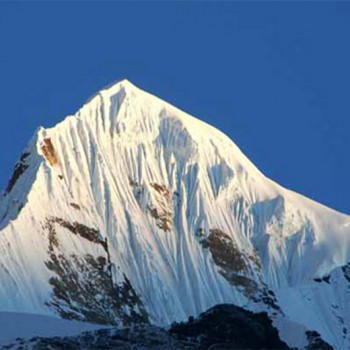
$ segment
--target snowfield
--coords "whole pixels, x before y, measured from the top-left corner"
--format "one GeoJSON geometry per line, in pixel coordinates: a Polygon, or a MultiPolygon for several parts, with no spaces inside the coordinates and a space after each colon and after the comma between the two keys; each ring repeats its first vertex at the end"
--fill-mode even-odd
{"type": "Polygon", "coordinates": [[[101,91],[89,101],[73,116],[69,116],[53,128],[39,128],[24,151],[0,200],[0,310],[48,315],[99,324],[123,326],[135,323],[150,323],[161,327],[195,316],[217,304],[232,303],[252,311],[266,311],[279,329],[281,337],[291,346],[306,346],[306,331],[315,331],[336,348],[350,348],[350,310],[347,302],[350,289],[350,217],[335,211],[282,187],[264,176],[225,134],[124,80],[101,91]]]}
{"type": "Polygon", "coordinates": [[[40,315],[9,312],[0,312],[0,346],[6,345],[14,342],[17,338],[28,339],[35,337],[73,336],[76,336],[85,331],[94,331],[103,327],[83,322],[69,321],[52,317],[40,315]]]}

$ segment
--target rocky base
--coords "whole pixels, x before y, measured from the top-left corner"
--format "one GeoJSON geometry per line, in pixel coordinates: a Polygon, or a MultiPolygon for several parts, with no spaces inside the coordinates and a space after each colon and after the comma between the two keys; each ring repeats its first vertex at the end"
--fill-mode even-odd
{"type": "Polygon", "coordinates": [[[105,349],[153,349],[157,350],[166,349],[288,349],[287,345],[279,339],[278,333],[265,313],[255,314],[233,305],[217,305],[196,318],[190,318],[187,322],[174,324],[167,330],[148,325],[142,325],[121,329],[112,328],[91,332],[86,332],[76,337],[34,338],[28,341],[18,339],[15,343],[7,345],[4,349],[39,350],[49,349],[54,350],[62,349],[73,350],[84,349],[88,350],[105,349]]]}

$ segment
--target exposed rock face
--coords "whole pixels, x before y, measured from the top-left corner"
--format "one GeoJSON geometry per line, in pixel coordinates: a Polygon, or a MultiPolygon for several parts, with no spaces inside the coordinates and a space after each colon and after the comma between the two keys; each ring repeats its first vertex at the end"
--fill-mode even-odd
{"type": "Polygon", "coordinates": [[[53,224],[58,224],[63,227],[67,229],[72,233],[81,237],[89,241],[94,243],[101,244],[105,249],[107,252],[107,247],[106,242],[101,239],[99,233],[99,231],[93,228],[88,227],[80,223],[75,222],[71,223],[60,218],[54,217],[56,218],[53,218],[47,219],[47,228],[48,226],[50,232],[55,232],[53,228],[53,224]]]}
{"type": "Polygon", "coordinates": [[[28,167],[29,166],[26,162],[26,158],[30,155],[28,154],[30,153],[26,152],[21,155],[20,159],[16,165],[13,173],[4,193],[5,195],[9,193],[12,189],[21,175],[23,174],[28,167]]]}
{"type": "Polygon", "coordinates": [[[253,313],[233,305],[218,305],[202,314],[196,319],[191,318],[187,323],[174,324],[170,329],[170,333],[175,335],[181,339],[186,339],[190,338],[200,340],[196,348],[201,349],[287,349],[289,348],[284,342],[280,340],[277,329],[272,326],[271,321],[266,313],[253,313]]]}
{"type": "Polygon", "coordinates": [[[348,263],[342,267],[342,270],[345,278],[349,283],[350,281],[350,263],[348,263]]]}
{"type": "Polygon", "coordinates": [[[58,162],[58,157],[52,143],[50,138],[44,138],[43,143],[41,147],[41,150],[44,156],[51,166],[57,165],[59,161],[58,162]]]}
{"type": "Polygon", "coordinates": [[[202,240],[203,247],[209,248],[212,255],[215,263],[222,269],[221,273],[229,278],[229,276],[232,272],[239,273],[248,273],[248,268],[244,256],[237,246],[229,236],[222,231],[218,229],[210,229],[210,233],[207,239],[202,240]]]}
{"type": "Polygon", "coordinates": [[[308,350],[314,349],[315,350],[333,350],[333,347],[323,340],[318,332],[314,331],[307,331],[306,334],[309,343],[305,349],[308,350]]]}
{"type": "Polygon", "coordinates": [[[164,231],[170,231],[172,227],[173,205],[172,199],[171,192],[165,185],[160,185],[156,183],[151,183],[151,187],[155,190],[155,203],[148,206],[148,209],[152,217],[156,219],[158,227],[164,231]]]}
{"type": "Polygon", "coordinates": [[[46,303],[64,318],[109,325],[116,325],[120,324],[127,325],[134,323],[148,323],[148,316],[140,299],[134,290],[128,278],[124,275],[119,283],[113,282],[110,258],[107,242],[100,240],[97,230],[78,223],[70,223],[58,218],[47,219],[46,226],[49,237],[49,247],[50,260],[46,261],[47,268],[54,273],[49,282],[53,288],[52,299],[46,303]],[[59,239],[56,229],[56,225],[66,228],[70,232],[94,244],[102,245],[104,253],[96,257],[91,254],[80,255],[73,253],[67,254],[59,239]]]}
{"type": "Polygon", "coordinates": [[[139,184],[138,182],[129,177],[129,182],[133,189],[134,195],[141,208],[150,214],[150,216],[156,220],[157,227],[166,232],[172,230],[174,210],[173,209],[174,205],[171,190],[164,185],[161,185],[157,183],[151,183],[149,189],[144,185],[139,184]]]}
{"type": "Polygon", "coordinates": [[[70,206],[77,210],[81,210],[81,209],[80,205],[79,205],[75,203],[70,203],[70,206]]]}
{"type": "MultiPolygon", "coordinates": [[[[249,255],[238,249],[237,245],[233,241],[229,235],[218,229],[210,229],[208,237],[201,240],[200,242],[204,248],[208,248],[209,249],[215,264],[219,267],[219,273],[234,286],[235,286],[241,289],[246,297],[257,303],[264,303],[269,308],[274,311],[275,315],[281,312],[278,302],[274,294],[261,279],[261,264],[257,254],[249,255]],[[256,268],[253,272],[250,263],[251,261],[256,268]],[[258,274],[258,282],[254,276],[254,272],[258,274]]],[[[201,230],[196,234],[200,237],[204,235],[203,231],[201,230]]]]}
{"type": "Polygon", "coordinates": [[[210,233],[209,236],[201,241],[202,246],[209,249],[213,258],[214,262],[220,269],[219,271],[232,285],[242,287],[246,295],[250,297],[258,291],[259,287],[258,283],[249,277],[249,266],[247,262],[247,258],[228,235],[219,229],[210,229],[210,233]]]}

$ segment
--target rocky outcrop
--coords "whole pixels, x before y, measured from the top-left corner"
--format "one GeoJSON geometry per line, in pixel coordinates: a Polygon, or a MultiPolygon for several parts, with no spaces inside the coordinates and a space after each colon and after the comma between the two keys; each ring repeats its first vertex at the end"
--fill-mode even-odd
{"type": "Polygon", "coordinates": [[[252,296],[256,291],[257,293],[259,287],[256,281],[249,277],[249,265],[246,260],[247,258],[243,252],[241,252],[230,236],[219,229],[210,229],[208,237],[204,238],[200,241],[204,249],[209,249],[214,262],[219,268],[219,273],[233,285],[243,288],[243,292],[248,296],[252,296]]]}
{"type": "Polygon", "coordinates": [[[273,327],[266,313],[253,313],[232,305],[217,305],[196,318],[190,317],[188,322],[175,323],[167,330],[148,325],[139,325],[134,327],[122,329],[108,329],[84,333],[78,337],[52,338],[35,338],[29,341],[19,340],[9,348],[15,350],[17,345],[25,349],[39,350],[46,349],[56,350],[61,349],[77,350],[114,349],[139,350],[143,349],[162,350],[189,349],[193,350],[206,349],[277,349],[281,350],[290,348],[279,338],[277,329],[273,327]]]}
{"type": "MultiPolygon", "coordinates": [[[[145,184],[140,184],[136,181],[129,177],[129,184],[132,186],[134,195],[136,199],[139,204],[152,218],[156,220],[157,227],[166,232],[171,230],[173,225],[173,208],[174,206],[172,193],[170,189],[164,185],[161,185],[157,183],[151,183],[148,189],[145,184]]],[[[178,195],[175,191],[174,196],[178,200],[178,195]]]]}
{"type": "Polygon", "coordinates": [[[71,202],[72,203],[69,203],[71,207],[72,207],[77,210],[81,210],[81,209],[80,205],[79,205],[75,203],[71,202]]]}
{"type": "Polygon", "coordinates": [[[155,203],[148,206],[148,209],[152,217],[157,220],[157,226],[164,231],[170,231],[172,227],[173,221],[173,204],[172,199],[171,192],[165,185],[161,185],[156,183],[151,183],[151,187],[152,187],[155,193],[155,197],[156,199],[155,203]]]}
{"type": "Polygon", "coordinates": [[[203,313],[196,319],[190,318],[188,322],[184,323],[173,324],[169,333],[175,335],[181,339],[198,339],[197,349],[286,349],[290,348],[279,338],[278,330],[272,325],[271,321],[266,313],[253,313],[236,306],[227,304],[222,304],[214,307],[203,313]]]}
{"type": "Polygon", "coordinates": [[[52,298],[46,302],[48,307],[54,310],[63,318],[107,325],[128,325],[132,323],[148,323],[148,316],[139,297],[132,286],[128,278],[123,274],[119,282],[115,283],[112,276],[112,266],[110,259],[107,241],[103,241],[99,237],[98,231],[79,223],[71,223],[59,218],[52,218],[47,220],[46,225],[49,241],[48,251],[50,259],[45,262],[46,266],[53,274],[49,281],[52,288],[52,298]],[[64,248],[61,244],[59,236],[56,229],[56,225],[63,227],[73,234],[94,244],[101,244],[105,252],[97,256],[86,254],[66,253],[64,248]]]}
{"type": "Polygon", "coordinates": [[[349,283],[350,281],[350,263],[345,264],[347,265],[342,266],[342,270],[344,275],[344,277],[349,283]]]}
{"type": "Polygon", "coordinates": [[[41,150],[44,156],[51,166],[58,164],[58,157],[54,148],[52,142],[50,138],[44,138],[43,142],[41,146],[41,150]]]}
{"type": "Polygon", "coordinates": [[[13,188],[16,183],[21,176],[28,168],[29,167],[26,163],[26,159],[29,155],[30,154],[26,152],[21,155],[20,159],[16,165],[13,173],[5,190],[5,195],[9,193],[13,188]]]}
{"type": "Polygon", "coordinates": [[[314,331],[307,331],[306,334],[307,339],[309,343],[305,349],[308,350],[333,350],[333,347],[329,345],[326,341],[323,340],[318,332],[314,331]]]}

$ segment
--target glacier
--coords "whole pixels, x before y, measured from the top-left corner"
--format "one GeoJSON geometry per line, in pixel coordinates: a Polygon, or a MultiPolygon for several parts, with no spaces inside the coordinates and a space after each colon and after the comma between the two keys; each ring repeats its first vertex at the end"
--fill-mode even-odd
{"type": "Polygon", "coordinates": [[[156,97],[123,80],[104,89],[91,98],[75,115],[69,116],[52,128],[38,128],[19,160],[7,187],[0,197],[0,311],[32,313],[119,327],[136,323],[149,323],[159,326],[169,326],[172,322],[186,320],[218,304],[230,303],[255,312],[267,311],[283,339],[291,346],[304,347],[307,343],[305,332],[309,330],[318,332],[326,342],[337,348],[350,348],[350,312],[347,300],[350,289],[350,216],[335,211],[279,185],[262,174],[225,134],[156,97]]]}

